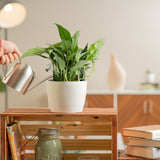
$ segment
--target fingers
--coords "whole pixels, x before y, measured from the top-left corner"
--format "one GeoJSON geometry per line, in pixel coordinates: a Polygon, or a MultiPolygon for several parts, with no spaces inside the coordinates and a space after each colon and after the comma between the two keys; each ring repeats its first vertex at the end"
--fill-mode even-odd
{"type": "Polygon", "coordinates": [[[13,55],[14,59],[15,60],[19,59],[18,58],[17,54],[14,53],[13,55]]]}
{"type": "Polygon", "coordinates": [[[5,55],[5,65],[8,65],[10,62],[8,55],[5,55]]]}
{"type": "Polygon", "coordinates": [[[16,53],[18,57],[21,57],[22,55],[17,47],[18,46],[15,46],[14,51],[15,55],[16,53]]]}
{"type": "Polygon", "coordinates": [[[20,57],[22,56],[22,55],[16,45],[16,44],[13,43],[13,42],[2,40],[2,47],[0,53],[0,64],[2,64],[6,65],[10,63],[12,63],[20,57]]]}
{"type": "Polygon", "coordinates": [[[6,54],[0,57],[0,64],[7,65],[10,63],[13,63],[16,59],[17,61],[18,57],[17,54],[13,53],[15,54],[10,53],[8,54],[6,54]]]}
{"type": "Polygon", "coordinates": [[[0,58],[0,64],[5,64],[5,56],[3,54],[0,58]]]}
{"type": "Polygon", "coordinates": [[[13,63],[14,62],[14,58],[13,54],[10,53],[9,52],[8,57],[10,61],[10,63],[13,63]]]}

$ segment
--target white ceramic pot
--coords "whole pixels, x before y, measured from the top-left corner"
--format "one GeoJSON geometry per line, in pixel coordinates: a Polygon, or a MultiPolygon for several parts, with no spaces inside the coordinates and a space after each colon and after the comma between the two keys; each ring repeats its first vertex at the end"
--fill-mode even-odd
{"type": "Polygon", "coordinates": [[[48,104],[49,108],[54,112],[66,112],[64,113],[82,112],[82,111],[84,107],[86,95],[87,87],[87,81],[76,81],[66,82],[50,81],[51,80],[47,81],[47,86],[48,104]]]}
{"type": "Polygon", "coordinates": [[[149,83],[155,83],[155,73],[148,73],[146,77],[146,81],[149,83]]]}

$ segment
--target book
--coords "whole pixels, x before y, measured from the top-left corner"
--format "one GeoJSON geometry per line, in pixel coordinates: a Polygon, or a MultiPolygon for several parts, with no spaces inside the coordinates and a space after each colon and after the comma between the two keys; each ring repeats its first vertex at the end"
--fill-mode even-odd
{"type": "Polygon", "coordinates": [[[144,158],[148,158],[153,159],[160,158],[160,148],[144,147],[135,146],[127,145],[127,154],[129,155],[136,156],[144,158]]]}
{"type": "Polygon", "coordinates": [[[158,83],[141,83],[139,86],[139,88],[143,90],[144,88],[144,90],[146,89],[150,89],[153,90],[151,89],[155,90],[159,90],[160,88],[160,84],[158,83]]]}
{"type": "Polygon", "coordinates": [[[123,134],[124,136],[133,137],[141,138],[152,139],[159,139],[160,137],[160,125],[149,125],[147,126],[134,127],[128,128],[124,128],[123,130],[123,134]]]}
{"type": "Polygon", "coordinates": [[[22,134],[20,126],[20,122],[13,122],[12,124],[8,124],[7,127],[8,138],[11,151],[12,159],[15,160],[27,160],[26,157],[25,149],[24,146],[24,142],[22,136],[22,134]]]}
{"type": "Polygon", "coordinates": [[[160,139],[153,139],[155,140],[147,139],[137,138],[133,138],[129,137],[128,141],[129,139],[128,144],[130,145],[139,146],[154,147],[159,147],[160,149],[160,139]]]}

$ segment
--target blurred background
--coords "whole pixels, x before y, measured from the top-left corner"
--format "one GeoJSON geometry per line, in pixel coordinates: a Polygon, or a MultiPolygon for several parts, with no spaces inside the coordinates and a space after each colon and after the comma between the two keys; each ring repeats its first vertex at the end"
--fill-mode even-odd
{"type": "MultiPolygon", "coordinates": [[[[100,38],[105,38],[105,43],[101,50],[100,56],[96,64],[96,70],[95,75],[88,79],[88,90],[93,90],[108,89],[107,80],[107,75],[109,64],[109,57],[111,53],[116,54],[127,73],[127,82],[126,89],[137,89],[139,83],[144,81],[144,74],[148,68],[156,73],[156,81],[160,82],[160,72],[159,68],[160,54],[160,20],[160,1],[158,0],[147,0],[67,0],[22,0],[22,3],[26,6],[27,12],[27,16],[24,22],[20,25],[16,27],[8,29],[8,40],[15,42],[22,53],[31,48],[39,46],[45,47],[49,43],[54,43],[60,40],[59,38],[57,29],[54,23],[60,24],[69,30],[73,35],[78,30],[80,30],[79,46],[83,47],[87,43],[91,44],[100,38]]],[[[44,83],[30,92],[29,92],[24,96],[9,88],[8,91],[8,107],[47,107],[46,84],[44,83]]],[[[40,81],[50,74],[45,72],[45,68],[50,62],[39,57],[31,57],[23,59],[22,61],[30,65],[34,68],[36,73],[33,85],[40,81]]],[[[4,111],[4,106],[5,92],[0,92],[0,111],[4,111]]],[[[3,28],[0,32],[3,36],[3,28]]]]}

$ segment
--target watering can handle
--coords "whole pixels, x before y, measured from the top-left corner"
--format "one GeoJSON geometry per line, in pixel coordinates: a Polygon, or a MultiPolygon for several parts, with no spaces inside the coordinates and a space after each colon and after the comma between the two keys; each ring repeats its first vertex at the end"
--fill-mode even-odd
{"type": "MultiPolygon", "coordinates": [[[[5,65],[2,65],[2,70],[4,78],[6,74],[6,70],[5,65]]],[[[17,60],[20,62],[21,62],[21,59],[18,58],[17,60]]]]}
{"type": "Polygon", "coordinates": [[[2,70],[4,78],[5,76],[5,67],[6,66],[2,65],[2,70]]]}
{"type": "Polygon", "coordinates": [[[28,92],[35,88],[47,80],[53,77],[53,75],[51,75],[49,76],[43,80],[41,81],[37,84],[31,88],[26,91],[28,92]]]}

